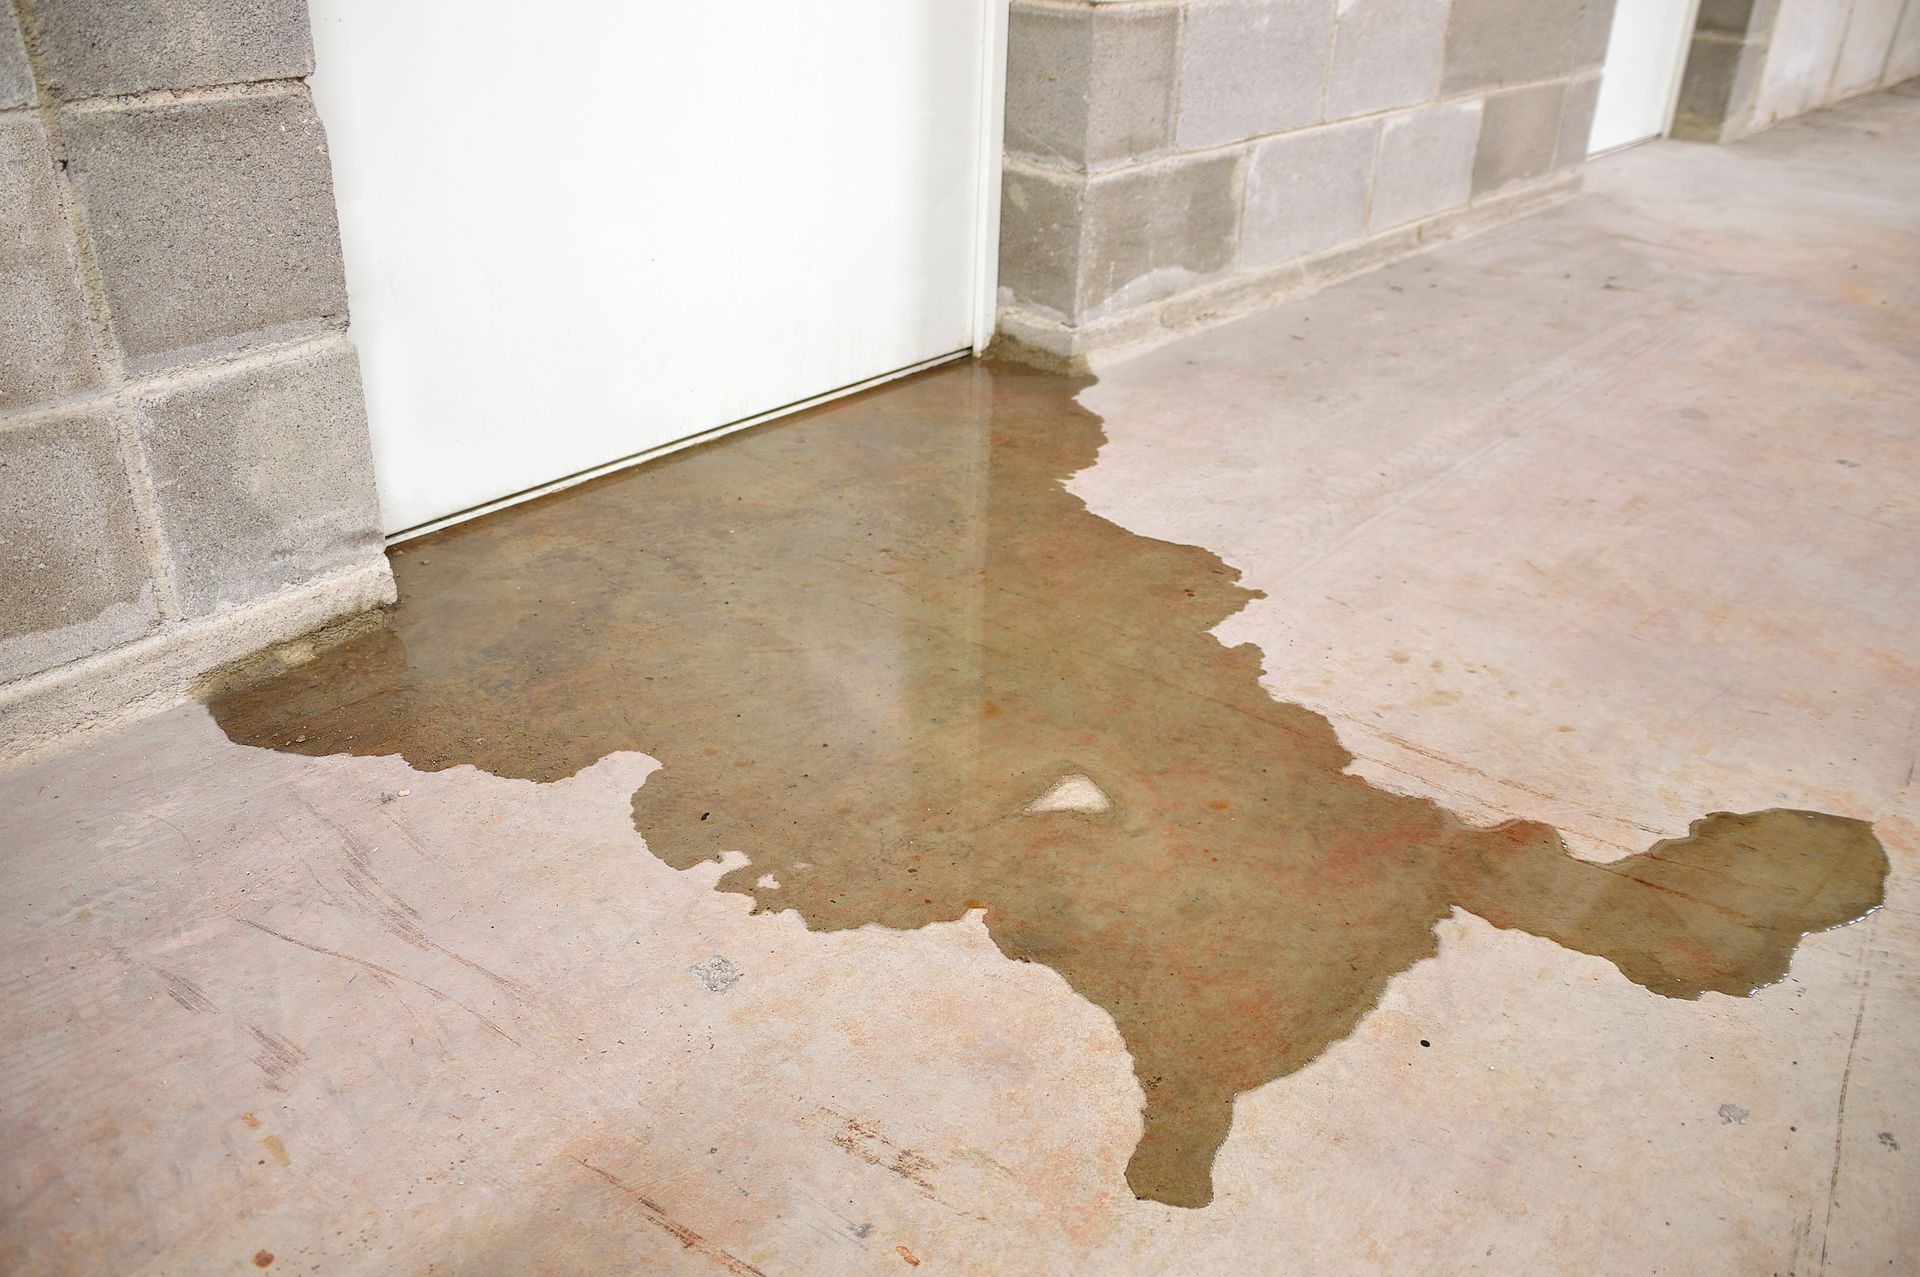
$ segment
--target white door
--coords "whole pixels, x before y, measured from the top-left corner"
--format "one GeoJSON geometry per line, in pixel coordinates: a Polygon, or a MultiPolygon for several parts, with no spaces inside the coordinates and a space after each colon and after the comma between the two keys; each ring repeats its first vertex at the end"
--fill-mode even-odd
{"type": "Polygon", "coordinates": [[[975,346],[991,329],[1004,0],[734,0],[720,5],[647,0],[552,0],[533,7],[501,0],[311,0],[317,67],[311,82],[330,139],[355,339],[361,353],[385,527],[402,533],[975,346]]]}
{"type": "Polygon", "coordinates": [[[1699,0],[1617,0],[1589,142],[1589,152],[1595,154],[1664,135],[1669,129],[1692,36],[1699,0]]]}

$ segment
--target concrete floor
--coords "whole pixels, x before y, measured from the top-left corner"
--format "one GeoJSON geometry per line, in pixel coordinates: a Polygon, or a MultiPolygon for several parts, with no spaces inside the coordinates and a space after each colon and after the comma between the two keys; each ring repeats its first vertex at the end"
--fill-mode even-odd
{"type": "MultiPolygon", "coordinates": [[[[1709,812],[1801,808],[1871,821],[1892,867],[1878,911],[1800,942],[1786,978],[1747,996],[1660,997],[1615,961],[1454,908],[1346,1036],[1238,1095],[1203,1208],[1138,1199],[1128,1180],[1145,1095],[1122,1026],[1070,962],[1009,961],[996,898],[884,927],[769,902],[753,846],[710,860],[642,840],[649,787],[703,771],[681,726],[594,722],[593,747],[556,765],[490,673],[470,734],[419,737],[459,707],[425,676],[400,689],[427,708],[373,744],[363,714],[247,747],[235,713],[191,706],[0,775],[4,1126],[0,1260],[10,1271],[873,1272],[1907,1272],[1920,1252],[1920,1106],[1909,1063],[1919,1045],[1920,695],[1920,97],[1893,93],[1803,119],[1728,148],[1656,144],[1596,163],[1576,204],[1105,369],[1077,400],[1104,422],[1105,445],[1066,489],[1128,534],[1113,553],[1213,573],[1221,643],[1253,645],[1274,710],[1332,723],[1364,788],[1431,800],[1474,823],[1544,821],[1591,860],[1637,854],[1709,812]]],[[[991,413],[1005,396],[986,372],[949,372],[727,442],[632,480],[641,495],[807,438],[928,412],[991,413]]],[[[798,646],[883,682],[938,616],[863,606],[798,646]]],[[[709,696],[744,717],[811,676],[778,663],[709,696]]],[[[1113,716],[1114,740],[1085,746],[1118,807],[1129,795],[1102,770],[1161,748],[1113,716]]],[[[1215,659],[1188,648],[1144,684],[1215,691],[1170,666],[1215,659]]],[[[549,501],[536,521],[625,490],[605,486],[549,501]]],[[[742,517],[714,502],[707,541],[742,535],[742,517]]],[[[569,619],[575,633],[612,635],[604,607],[569,619]]],[[[644,707],[609,664],[605,700],[644,707]]],[[[729,744],[718,711],[699,739],[729,744]]]]}

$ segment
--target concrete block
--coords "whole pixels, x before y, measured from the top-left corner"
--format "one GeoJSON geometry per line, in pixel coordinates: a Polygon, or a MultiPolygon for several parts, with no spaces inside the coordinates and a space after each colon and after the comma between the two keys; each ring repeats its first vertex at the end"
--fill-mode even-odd
{"type": "Polygon", "coordinates": [[[1711,32],[1739,36],[1763,34],[1770,30],[1779,6],[1779,0],[1700,0],[1695,31],[1711,32]]]}
{"type": "Polygon", "coordinates": [[[1920,75],[1920,3],[1911,3],[1895,35],[1888,63],[1887,84],[1892,85],[1920,75]]]}
{"type": "Polygon", "coordinates": [[[1696,37],[1690,49],[1678,98],[1671,132],[1673,137],[1699,141],[1721,141],[1741,132],[1753,114],[1761,70],[1767,54],[1764,41],[1733,41],[1709,37],[1696,37]]]}
{"type": "Polygon", "coordinates": [[[1254,268],[1264,268],[1325,251],[1365,234],[1367,226],[1367,206],[1380,127],[1374,120],[1331,125],[1269,140],[1254,147],[1248,174],[1242,264],[1254,268]]]}
{"type": "Polygon", "coordinates": [[[1029,172],[1010,167],[1003,174],[998,280],[1001,296],[1061,318],[1074,314],[1078,287],[1084,179],[1073,175],[1029,172]]]}
{"type": "Polygon", "coordinates": [[[1225,0],[1219,3],[1193,4],[1187,10],[1176,143],[1182,149],[1196,149],[1302,127],[1320,120],[1334,0],[1225,0]]]}
{"type": "Polygon", "coordinates": [[[306,0],[35,0],[39,36],[52,94],[64,99],[305,77],[314,69],[306,0]]]}
{"type": "Polygon", "coordinates": [[[1487,96],[1473,172],[1473,193],[1476,198],[1500,188],[1546,175],[1552,167],[1559,142],[1565,84],[1558,82],[1492,94],[1487,96]]]}
{"type": "Polygon", "coordinates": [[[135,638],[154,627],[158,619],[151,573],[133,513],[133,501],[107,408],[94,407],[0,428],[0,600],[0,682],[59,665],[135,638]]]}
{"type": "Polygon", "coordinates": [[[382,542],[357,360],[344,338],[326,339],[304,358],[225,368],[218,376],[155,392],[142,401],[144,435],[162,528],[185,613],[193,617],[258,598],[290,585],[370,561],[380,554],[382,542]]]}
{"type": "Polygon", "coordinates": [[[347,303],[325,137],[305,88],[289,92],[210,101],[122,108],[86,108],[64,112],[73,176],[85,202],[92,241],[120,342],[135,369],[157,366],[187,353],[242,344],[250,335],[345,313],[347,303]]]}
{"type": "Polygon", "coordinates": [[[30,104],[34,99],[34,85],[21,34],[11,6],[0,6],[0,110],[30,104]]]}
{"type": "Polygon", "coordinates": [[[1180,291],[1231,266],[1238,246],[1241,191],[1241,154],[1236,153],[1176,160],[1091,181],[1086,192],[1078,304],[1079,316],[1095,317],[1180,291]]]}
{"type": "Polygon", "coordinates": [[[1581,0],[1578,24],[1575,35],[1572,64],[1575,68],[1599,68],[1604,62],[1616,7],[1616,0],[1581,0]]]}
{"type": "Polygon", "coordinates": [[[1804,113],[1830,101],[1834,75],[1845,39],[1849,4],[1803,0],[1782,5],[1769,40],[1767,59],[1757,87],[1753,123],[1760,127],[1804,113]]]}
{"type": "Polygon", "coordinates": [[[387,560],[382,556],[360,568],[318,580],[250,606],[160,628],[151,634],[33,676],[0,685],[0,765],[52,750],[70,751],[78,740],[206,694],[208,676],[281,643],[305,639],[333,623],[395,602],[395,588],[387,560]]]}
{"type": "Polygon", "coordinates": [[[1178,12],[1172,9],[1068,9],[1015,5],[1010,13],[1005,140],[1010,152],[1082,169],[1160,154],[1168,148],[1178,33],[1178,12]]]}
{"type": "Polygon", "coordinates": [[[1169,148],[1179,36],[1178,10],[1123,7],[1095,9],[1092,18],[1091,65],[1086,153],[1089,167],[1160,154],[1169,148]]]}
{"type": "Polygon", "coordinates": [[[1903,15],[1910,6],[1907,0],[1854,0],[1834,76],[1833,93],[1836,98],[1866,91],[1880,86],[1903,15]]]}
{"type": "Polygon", "coordinates": [[[1472,100],[1422,109],[1384,120],[1368,226],[1375,232],[1410,223],[1467,203],[1472,194],[1472,177],[1483,110],[1481,101],[1472,100]]]}
{"type": "Polygon", "coordinates": [[[1428,102],[1435,96],[1439,83],[1449,9],[1448,0],[1340,0],[1326,99],[1326,117],[1332,120],[1428,102]]]}
{"type": "Polygon", "coordinates": [[[0,116],[0,409],[19,407],[93,386],[98,380],[75,254],[75,244],[56,189],[53,164],[42,122],[34,112],[22,111],[0,116]]]}
{"type": "Polygon", "coordinates": [[[1553,165],[1554,170],[1566,170],[1581,167],[1585,162],[1601,80],[1599,73],[1595,72],[1572,80],[1567,83],[1553,165]]]}
{"type": "Polygon", "coordinates": [[[1551,78],[1565,74],[1573,66],[1573,52],[1584,0],[1454,0],[1447,36],[1442,92],[1447,94],[1551,78]]]}
{"type": "Polygon", "coordinates": [[[1009,12],[1004,142],[1007,152],[1084,167],[1087,122],[1090,45],[1090,16],[1086,9],[1035,8],[1017,4],[1009,12]]]}

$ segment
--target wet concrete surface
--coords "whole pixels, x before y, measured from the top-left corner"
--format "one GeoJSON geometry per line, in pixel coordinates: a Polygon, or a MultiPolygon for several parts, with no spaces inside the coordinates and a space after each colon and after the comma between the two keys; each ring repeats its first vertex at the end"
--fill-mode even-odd
{"type": "Polygon", "coordinates": [[[188,706],[0,775],[0,1269],[31,1272],[356,1272],[1109,1273],[1890,1273],[1920,1249],[1912,1056],[1920,1047],[1915,567],[1920,527],[1920,160],[1910,145],[1920,99],[1885,95],[1726,147],[1648,146],[1598,163],[1575,204],[1099,372],[1065,404],[1060,383],[962,369],[843,406],[860,446],[778,450],[829,413],[765,432],[753,481],[716,449],[671,463],[672,491],[500,566],[538,601],[502,603],[476,552],[401,551],[407,606],[436,596],[468,645],[414,643],[404,607],[338,674],[384,690],[385,707],[301,696],[299,679],[350,652],[288,650],[294,667],[245,714],[188,706]],[[1349,967],[1249,982],[1246,973],[1343,912],[1378,940],[1349,967]],[[710,659],[665,620],[607,602],[636,578],[719,636],[710,659]],[[1886,903],[1855,924],[1794,936],[1865,907],[1879,853],[1886,903]],[[1074,559],[1023,561],[1050,538],[1000,534],[1035,518],[1074,559]],[[824,546],[795,584],[757,567],[824,546]],[[649,674],[660,719],[622,717],[649,674]],[[947,494],[945,534],[924,519],[928,486],[947,494]],[[1167,989],[1214,1000],[1188,1019],[1167,989]]]}
{"type": "Polygon", "coordinates": [[[947,368],[409,544],[394,556],[402,601],[382,626],[225,691],[209,705],[234,741],[309,754],[399,755],[423,771],[466,763],[499,776],[554,782],[616,751],[645,751],[663,764],[633,798],[635,824],[652,852],[677,869],[743,852],[718,885],[825,930],[954,922],[976,908],[1003,954],[1048,965],[1116,1021],[1146,1098],[1143,1133],[1126,1178],[1141,1198],[1204,1207],[1236,1095],[1301,1068],[1352,1028],[1394,976],[1438,951],[1433,927],[1455,907],[1610,960],[1635,982],[1669,997],[1749,993],[1782,977],[1803,934],[1853,921],[1881,903],[1887,858],[1865,821],[1799,810],[1713,815],[1639,856],[1602,866],[1572,858],[1553,829],[1532,821],[1475,829],[1440,807],[1344,774],[1350,759],[1326,718],[1264,692],[1255,647],[1224,648],[1210,631],[1254,597],[1213,553],[1138,536],[1090,512],[1064,482],[1094,462],[1105,434],[1074,398],[1082,384],[1009,365],[947,368]],[[1069,777],[1085,778],[1099,810],[1030,810],[1069,777]]]}

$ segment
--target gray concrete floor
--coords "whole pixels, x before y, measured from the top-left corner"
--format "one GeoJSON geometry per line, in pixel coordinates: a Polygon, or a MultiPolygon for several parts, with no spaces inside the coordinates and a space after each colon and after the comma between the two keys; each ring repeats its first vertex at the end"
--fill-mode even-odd
{"type": "Polygon", "coordinates": [[[1359,778],[1483,822],[1548,821],[1580,856],[1610,861],[1680,834],[1702,813],[1796,806],[1871,820],[1893,864],[1883,909],[1800,943],[1787,978],[1748,997],[1660,998],[1608,963],[1457,908],[1437,924],[1437,954],[1392,979],[1373,1011],[1303,1068],[1239,1095],[1203,1209],[1137,1200],[1123,1173],[1140,1135],[1142,1091],[1116,1021],[1043,962],[1008,961],[978,911],[927,926],[819,931],[714,886],[743,856],[672,869],[634,832],[629,803],[667,757],[620,749],[562,780],[505,779],[467,765],[420,772],[397,754],[311,756],[236,745],[195,705],[0,774],[5,969],[0,1262],[15,1272],[1261,1272],[1900,1273],[1920,1254],[1920,1109],[1909,1067],[1920,1040],[1920,809],[1913,786],[1920,724],[1920,96],[1881,94],[1723,148],[1657,143],[1597,163],[1574,204],[1107,368],[1079,400],[1104,420],[1107,444],[1068,489],[1127,531],[1212,551],[1262,592],[1216,631],[1259,650],[1267,692],[1331,720],[1359,778]]]}

